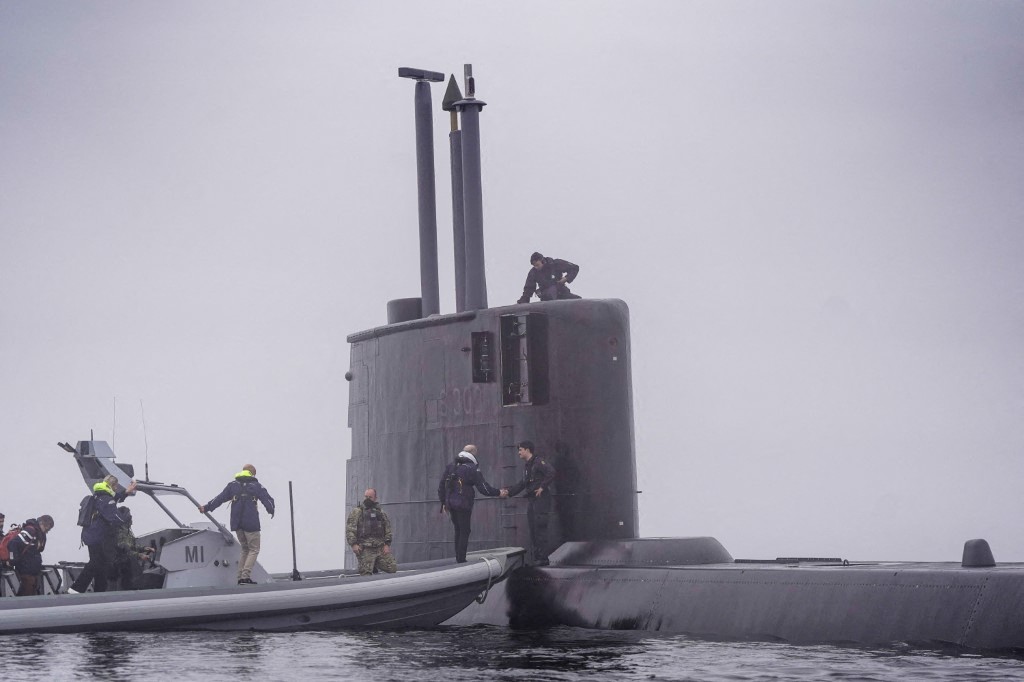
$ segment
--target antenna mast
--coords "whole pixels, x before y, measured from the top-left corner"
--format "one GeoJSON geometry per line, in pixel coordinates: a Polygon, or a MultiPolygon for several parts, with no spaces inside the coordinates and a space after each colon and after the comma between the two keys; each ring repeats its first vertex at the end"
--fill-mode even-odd
{"type": "Polygon", "coordinates": [[[140,397],[140,408],[144,433],[145,453],[145,462],[144,466],[145,470],[145,481],[150,481],[148,469],[148,437],[145,423],[143,402],[140,397]]]}

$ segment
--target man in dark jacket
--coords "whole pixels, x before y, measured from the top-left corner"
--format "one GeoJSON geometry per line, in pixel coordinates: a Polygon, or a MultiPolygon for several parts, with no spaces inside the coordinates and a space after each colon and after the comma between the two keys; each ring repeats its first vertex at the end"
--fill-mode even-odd
{"type": "Polygon", "coordinates": [[[447,465],[438,486],[438,496],[441,503],[441,513],[448,511],[455,530],[455,554],[457,563],[465,563],[471,529],[471,518],[475,497],[475,489],[485,496],[498,497],[501,492],[488,484],[479,470],[476,458],[476,447],[471,444],[465,446],[453,463],[447,465]]]}
{"type": "Polygon", "coordinates": [[[534,444],[529,440],[520,442],[518,451],[520,458],[526,463],[523,478],[517,483],[501,490],[501,497],[512,497],[523,491],[528,501],[528,521],[530,532],[533,558],[536,565],[548,565],[549,544],[547,535],[552,508],[552,500],[550,488],[556,473],[554,467],[541,458],[534,456],[534,444]]]}
{"type": "Polygon", "coordinates": [[[38,594],[39,584],[39,579],[42,573],[42,561],[41,554],[45,547],[47,534],[53,527],[54,523],[52,517],[48,515],[42,515],[35,519],[29,519],[22,525],[19,534],[9,541],[8,547],[19,583],[19,589],[16,596],[33,596],[38,594]]]}
{"type": "Polygon", "coordinates": [[[238,574],[238,585],[256,584],[251,578],[251,572],[260,550],[260,534],[261,528],[257,503],[258,499],[273,518],[275,511],[275,501],[255,477],[256,470],[253,465],[247,463],[221,493],[206,504],[199,507],[201,513],[211,512],[228,500],[232,500],[230,529],[236,533],[241,549],[238,574]]]}
{"type": "Polygon", "coordinates": [[[535,251],[530,258],[532,267],[527,276],[522,295],[517,303],[521,304],[529,302],[535,291],[542,302],[560,299],[581,299],[578,295],[572,294],[566,284],[574,281],[579,271],[579,266],[564,260],[546,257],[535,251]]]}
{"type": "Polygon", "coordinates": [[[85,592],[91,582],[95,592],[105,592],[108,586],[108,577],[114,560],[115,540],[115,533],[121,522],[116,509],[118,500],[135,491],[134,480],[122,493],[115,492],[116,478],[109,476],[94,485],[91,516],[83,527],[81,538],[89,553],[89,561],[77,578],[68,589],[68,593],[75,594],[85,592]]]}

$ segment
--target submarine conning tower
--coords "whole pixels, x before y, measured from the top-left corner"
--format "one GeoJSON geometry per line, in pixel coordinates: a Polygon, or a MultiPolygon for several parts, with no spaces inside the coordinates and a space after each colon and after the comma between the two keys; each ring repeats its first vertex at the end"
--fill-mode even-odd
{"type": "MultiPolygon", "coordinates": [[[[526,439],[557,469],[554,491],[555,513],[549,529],[550,551],[566,541],[593,541],[637,538],[638,524],[628,306],[619,299],[568,300],[488,307],[484,268],[479,114],[485,104],[476,98],[471,65],[465,65],[466,97],[451,78],[442,108],[451,112],[451,144],[457,312],[446,314],[429,312],[423,304],[431,295],[388,301],[388,324],[350,335],[349,404],[348,423],[352,433],[351,456],[347,463],[346,492],[348,509],[361,502],[365,488],[374,487],[392,522],[394,552],[399,563],[455,557],[451,524],[441,512],[436,490],[444,468],[467,443],[476,444],[483,477],[496,488],[519,481],[524,471],[517,444],[526,439]]],[[[526,500],[490,498],[477,495],[469,550],[506,546],[530,547],[526,500]]],[[[418,162],[422,270],[430,271],[430,237],[422,228],[437,220],[423,211],[433,211],[433,200],[424,200],[422,192],[433,191],[433,165],[418,162]]],[[[403,68],[398,75],[416,80],[417,158],[422,162],[425,108],[421,105],[430,83],[442,80],[436,72],[403,68]]],[[[501,289],[517,294],[520,282],[507,282],[501,289]]],[[[346,566],[355,565],[354,555],[347,551],[346,566]]],[[[538,247],[523,243],[524,255],[538,247]]]]}

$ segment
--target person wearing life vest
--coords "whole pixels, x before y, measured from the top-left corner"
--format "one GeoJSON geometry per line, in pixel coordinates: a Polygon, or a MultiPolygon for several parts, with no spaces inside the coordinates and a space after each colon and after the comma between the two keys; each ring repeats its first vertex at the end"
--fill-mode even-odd
{"type": "Polygon", "coordinates": [[[479,491],[483,495],[496,498],[501,492],[489,485],[478,468],[475,445],[467,444],[456,457],[455,461],[447,465],[438,486],[438,496],[441,503],[441,513],[448,512],[455,531],[455,554],[457,563],[465,563],[471,529],[471,518],[475,497],[475,491],[479,491]]]}
{"type": "Polygon", "coordinates": [[[261,503],[273,519],[275,511],[275,502],[268,492],[256,478],[256,468],[252,465],[247,463],[221,493],[206,504],[199,507],[201,513],[211,512],[227,501],[232,501],[231,512],[230,529],[236,533],[241,549],[237,581],[239,585],[248,585],[257,584],[251,578],[251,572],[260,551],[261,537],[261,528],[257,500],[261,503]]]}
{"type": "Polygon", "coordinates": [[[390,520],[378,503],[376,489],[370,488],[364,492],[364,500],[351,511],[348,517],[346,527],[346,541],[358,559],[360,575],[369,575],[379,570],[388,573],[396,573],[397,563],[391,550],[392,534],[390,520]]]}
{"type": "Polygon", "coordinates": [[[528,500],[528,519],[534,563],[541,566],[548,565],[548,528],[553,505],[550,488],[556,473],[554,467],[542,458],[534,455],[534,444],[526,439],[519,444],[518,455],[525,462],[524,477],[517,483],[502,489],[500,494],[502,498],[514,496],[521,492],[525,491],[524,497],[528,500]]]}
{"type": "Polygon", "coordinates": [[[117,513],[117,503],[126,496],[134,494],[136,485],[135,480],[121,492],[114,491],[118,481],[112,475],[93,485],[93,496],[91,518],[84,524],[81,536],[82,543],[86,545],[89,553],[89,560],[80,574],[68,589],[68,594],[78,594],[86,591],[92,582],[94,592],[103,592],[108,590],[108,578],[114,559],[116,530],[122,522],[117,513]]]}
{"type": "Polygon", "coordinates": [[[19,582],[19,589],[16,596],[33,596],[38,594],[39,580],[42,573],[42,561],[41,554],[45,547],[47,534],[54,526],[53,518],[49,515],[42,515],[37,518],[26,520],[17,535],[8,542],[8,547],[10,558],[19,582]]]}

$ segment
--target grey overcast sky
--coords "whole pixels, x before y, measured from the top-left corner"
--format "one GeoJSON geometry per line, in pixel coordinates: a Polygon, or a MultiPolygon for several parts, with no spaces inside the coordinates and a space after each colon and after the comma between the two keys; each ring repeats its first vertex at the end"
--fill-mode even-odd
{"type": "MultiPolygon", "coordinates": [[[[579,262],[578,294],[625,299],[631,308],[637,456],[642,535],[716,535],[735,557],[838,556],[853,559],[959,560],[964,539],[986,537],[999,561],[1024,559],[1024,273],[1024,3],[1012,1],[601,2],[27,2],[0,0],[0,433],[5,440],[0,508],[11,521],[48,512],[56,518],[47,558],[84,558],[73,519],[85,487],[57,440],[105,439],[141,470],[147,451],[151,478],[185,484],[203,501],[213,496],[249,460],[282,506],[294,480],[301,568],[325,568],[342,564],[349,334],[382,324],[387,299],[419,295],[412,82],[396,77],[401,65],[457,73],[472,62],[484,108],[481,118],[488,285],[491,305],[515,302],[533,250],[579,262]]],[[[454,311],[446,117],[438,110],[444,88],[434,86],[443,313],[454,311]]],[[[290,568],[287,512],[267,524],[261,561],[272,571],[290,568]]],[[[162,521],[139,504],[136,530],[149,531],[162,521]]]]}

